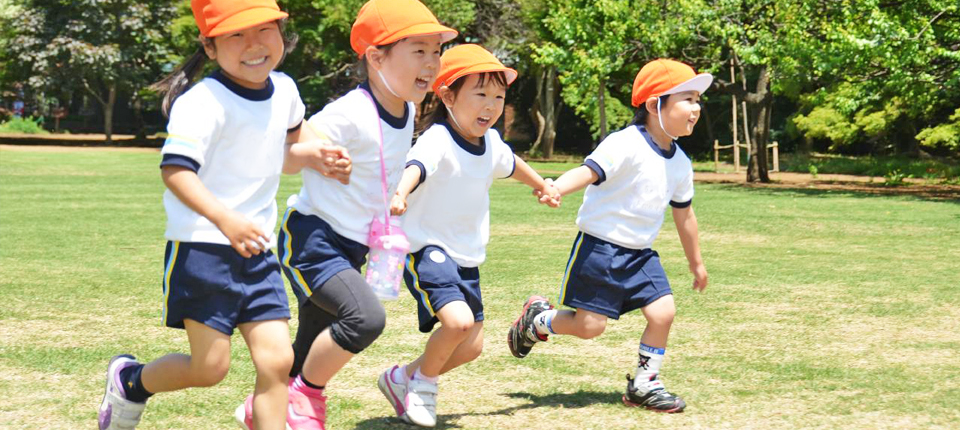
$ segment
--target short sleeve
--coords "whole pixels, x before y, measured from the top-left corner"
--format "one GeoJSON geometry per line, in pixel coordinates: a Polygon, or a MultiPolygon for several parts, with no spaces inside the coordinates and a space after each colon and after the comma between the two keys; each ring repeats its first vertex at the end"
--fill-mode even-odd
{"type": "Polygon", "coordinates": [[[358,129],[355,118],[366,113],[365,111],[357,111],[357,109],[371,109],[366,106],[357,106],[353,109],[350,108],[352,99],[343,97],[325,106],[322,111],[310,117],[306,124],[320,139],[326,139],[337,145],[343,146],[350,150],[349,144],[358,133],[358,129]]]}
{"type": "Polygon", "coordinates": [[[445,144],[444,139],[449,139],[444,133],[437,129],[432,129],[432,132],[427,132],[420,136],[408,153],[406,166],[417,165],[421,168],[421,182],[425,181],[437,171],[442,160],[446,153],[446,148],[450,144],[445,144]]]}
{"type": "Polygon", "coordinates": [[[600,143],[596,149],[587,157],[583,164],[595,171],[599,178],[593,185],[599,185],[611,176],[616,175],[623,164],[626,157],[624,156],[625,152],[620,149],[620,142],[612,135],[600,143]]]}
{"type": "Polygon", "coordinates": [[[489,138],[489,148],[492,152],[493,162],[493,178],[507,178],[512,176],[516,167],[516,158],[511,148],[502,140],[497,132],[492,130],[487,135],[489,138]]]}
{"type": "Polygon", "coordinates": [[[205,163],[206,154],[212,143],[216,140],[224,120],[222,113],[222,108],[213,97],[202,97],[203,93],[196,93],[192,94],[188,93],[179,98],[174,104],[171,110],[167,130],[168,134],[161,151],[165,160],[186,158],[194,161],[198,167],[205,163]]]}
{"type": "Polygon", "coordinates": [[[693,172],[692,168],[678,185],[671,199],[670,204],[672,207],[679,208],[684,208],[691,205],[694,194],[693,172]]]}
{"type": "Polygon", "coordinates": [[[300,128],[305,116],[305,106],[300,97],[299,92],[294,89],[294,93],[292,99],[292,104],[287,128],[290,133],[300,128]]]}

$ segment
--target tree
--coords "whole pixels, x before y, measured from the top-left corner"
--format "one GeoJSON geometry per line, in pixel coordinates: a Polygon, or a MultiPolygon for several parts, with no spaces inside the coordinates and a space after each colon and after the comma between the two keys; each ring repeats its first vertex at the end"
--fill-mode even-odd
{"type": "Polygon", "coordinates": [[[108,142],[112,140],[114,110],[119,91],[136,93],[153,81],[162,73],[161,67],[170,56],[168,25],[176,16],[176,9],[169,1],[97,0],[26,0],[18,16],[12,18],[10,24],[14,35],[9,46],[7,57],[9,62],[18,64],[17,75],[24,78],[35,89],[59,91],[70,87],[85,92],[98,102],[103,111],[104,129],[108,142]]]}
{"type": "Polygon", "coordinates": [[[921,145],[929,149],[957,150],[958,135],[956,106],[960,105],[960,6],[954,1],[929,0],[893,1],[873,0],[832,5],[831,20],[813,23],[811,30],[823,40],[826,48],[813,58],[820,71],[815,89],[802,99],[806,113],[796,117],[797,127],[809,136],[829,141],[833,151],[864,143],[874,152],[894,151],[918,155],[921,145]]]}

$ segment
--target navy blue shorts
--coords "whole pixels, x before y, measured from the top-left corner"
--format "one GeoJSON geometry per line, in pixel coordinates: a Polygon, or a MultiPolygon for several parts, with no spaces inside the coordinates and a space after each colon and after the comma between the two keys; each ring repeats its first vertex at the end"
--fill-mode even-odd
{"type": "Polygon", "coordinates": [[[184,328],[184,319],[196,321],[228,335],[232,334],[237,325],[250,322],[290,318],[289,304],[280,273],[280,266],[274,254],[269,251],[246,259],[228,245],[205,243],[168,241],[165,253],[163,321],[167,327],[184,328]]]}
{"type": "Polygon", "coordinates": [[[359,271],[365,261],[369,247],[337,234],[327,222],[316,216],[302,214],[290,207],[286,212],[282,222],[279,237],[279,255],[283,271],[290,282],[291,286],[301,305],[313,294],[313,290],[320,287],[336,274],[344,270],[353,269],[359,271]]]}
{"type": "Polygon", "coordinates": [[[460,267],[442,248],[435,246],[427,246],[420,250],[408,255],[403,278],[408,289],[418,303],[419,330],[428,334],[439,321],[436,314],[443,306],[454,301],[465,301],[472,311],[476,322],[484,321],[483,308],[480,288],[478,267],[470,268],[460,267]]]}
{"type": "Polygon", "coordinates": [[[650,249],[639,250],[626,248],[580,232],[576,239],[569,259],[561,288],[559,302],[567,306],[601,314],[613,319],[619,319],[619,316],[645,306],[666,295],[673,294],[657,252],[650,249]]]}

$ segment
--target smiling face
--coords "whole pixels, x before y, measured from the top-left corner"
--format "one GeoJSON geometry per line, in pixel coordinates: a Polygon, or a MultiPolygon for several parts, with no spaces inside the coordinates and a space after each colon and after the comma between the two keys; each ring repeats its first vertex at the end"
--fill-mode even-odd
{"type": "Polygon", "coordinates": [[[477,144],[480,138],[495,124],[502,114],[504,109],[506,83],[502,76],[491,74],[471,74],[458,79],[464,81],[456,90],[446,86],[440,88],[440,95],[443,102],[453,115],[456,121],[449,121],[466,138],[477,144]]]}
{"type": "MultiPolygon", "coordinates": [[[[698,91],[686,91],[670,95],[665,102],[661,102],[660,111],[663,127],[667,134],[678,137],[689,136],[693,131],[695,125],[699,119],[701,111],[701,107],[699,103],[700,95],[698,91]]],[[[656,98],[650,98],[647,103],[647,109],[651,114],[649,128],[654,127],[659,128],[656,117],[656,98]]]]}
{"type": "MultiPolygon", "coordinates": [[[[442,42],[442,37],[438,34],[433,35],[415,36],[400,40],[386,53],[374,48],[368,49],[367,54],[370,66],[380,71],[389,86],[396,94],[390,94],[405,101],[422,102],[434,81],[440,66],[440,49],[442,42]]],[[[368,72],[372,79],[376,72],[372,70],[368,72]]]]}
{"type": "Polygon", "coordinates": [[[275,21],[217,36],[213,39],[213,43],[205,43],[204,48],[208,57],[217,62],[226,76],[243,87],[254,89],[264,88],[270,72],[280,63],[284,53],[284,44],[278,23],[275,21]]]}

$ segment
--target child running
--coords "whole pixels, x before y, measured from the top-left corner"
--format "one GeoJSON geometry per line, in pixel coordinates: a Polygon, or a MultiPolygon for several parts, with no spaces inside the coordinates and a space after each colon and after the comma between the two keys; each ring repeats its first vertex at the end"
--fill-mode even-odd
{"type": "Polygon", "coordinates": [[[394,366],[382,373],[378,386],[403,421],[426,427],[435,427],[438,376],[479,357],[482,347],[483,310],[478,267],[485,260],[485,247],[489,239],[489,189],[494,179],[514,177],[541,194],[559,198],[559,194],[522,160],[515,156],[492,127],[503,113],[506,88],[517,78],[517,72],[502,65],[496,57],[478,45],[466,44],[449,49],[442,56],[439,76],[432,88],[441,101],[427,122],[428,129],[421,135],[407,157],[407,165],[391,206],[393,215],[405,214],[403,225],[412,247],[404,273],[405,284],[418,303],[419,330],[428,334],[438,321],[442,325],[430,337],[421,356],[405,366],[394,366]]]}
{"type": "Polygon", "coordinates": [[[369,77],[360,86],[328,105],[306,123],[305,132],[342,145],[349,152],[352,168],[348,186],[308,169],[303,171],[303,186],[299,194],[290,198],[279,236],[281,263],[299,301],[299,326],[293,346],[295,357],[290,375],[288,425],[295,430],[324,428],[326,417],[325,387],[334,375],[356,355],[373,343],[383,331],[386,317],[384,308],[359,272],[369,250],[366,243],[372,219],[385,213],[381,187],[385,180],[392,195],[402,174],[407,153],[411,147],[416,103],[424,99],[439,70],[441,45],[457,36],[456,31],[442,25],[423,4],[415,0],[371,0],[361,8],[351,30],[351,46],[362,61],[361,69],[369,77]],[[386,169],[386,178],[381,178],[381,162],[386,169]]]}
{"type": "MultiPolygon", "coordinates": [[[[285,142],[296,142],[305,111],[294,80],[274,70],[295,43],[283,34],[283,21],[287,16],[273,0],[192,0],[191,7],[200,33],[201,49],[156,87],[165,92],[164,113],[169,113],[168,136],[162,150],[161,174],[167,189],[163,197],[167,217],[165,263],[163,279],[163,319],[165,326],[187,330],[191,354],[170,354],[143,365],[129,355],[113,356],[108,367],[106,386],[98,417],[99,429],[133,429],[139,422],[147,400],[155,393],[216,385],[229,370],[231,335],[237,327],[247,343],[257,372],[255,394],[248,404],[253,418],[247,424],[262,430],[284,428],[287,399],[287,375],[293,360],[288,328],[289,308],[277,259],[269,249],[275,242],[273,232],[277,216],[276,194],[285,157],[285,142]],[[184,92],[209,57],[220,68],[184,92]]],[[[343,151],[314,148],[314,157],[297,160],[330,175],[337,175],[332,164],[324,167],[322,159],[340,160],[343,151]]]]}
{"type": "Polygon", "coordinates": [[[676,137],[690,135],[700,115],[699,97],[712,83],[712,75],[695,73],[691,67],[675,61],[659,59],[645,65],[636,77],[632,93],[632,105],[638,109],[633,124],[607,137],[586,159],[583,165],[563,174],[554,184],[563,196],[587,187],[576,222],[580,230],[575,240],[562,283],[559,302],[575,309],[557,311],[541,296],[530,297],[508,335],[509,348],[515,357],[524,358],[537,342],[546,341],[550,334],[572,335],[585,339],[597,337],[604,331],[608,318],[618,319],[621,315],[639,308],[648,322],[640,341],[638,363],[634,379],[628,375],[628,384],[622,400],[627,406],[639,406],[659,412],[681,412],[685,407],[685,401],[666,390],[659,377],[669,333],[675,314],[675,306],[671,289],[656,252],[651,248],[663,222],[665,209],[669,204],[691,272],[694,276],[693,289],[700,291],[707,287],[708,277],[700,252],[697,221],[691,205],[694,193],[692,163],[675,142],[676,137]]]}

